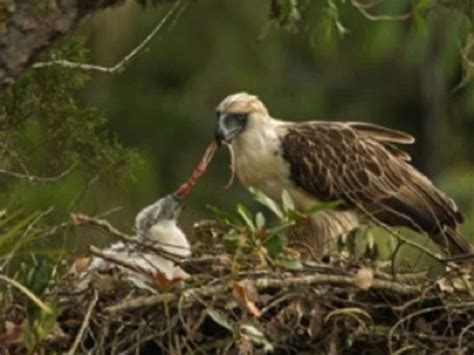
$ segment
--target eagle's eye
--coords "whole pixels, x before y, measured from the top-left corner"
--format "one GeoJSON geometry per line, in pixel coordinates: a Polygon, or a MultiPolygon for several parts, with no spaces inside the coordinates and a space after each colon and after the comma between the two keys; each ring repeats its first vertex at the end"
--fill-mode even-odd
{"type": "Polygon", "coordinates": [[[232,118],[236,120],[236,121],[240,123],[244,123],[247,119],[247,114],[243,113],[239,113],[241,114],[232,114],[232,118]]]}

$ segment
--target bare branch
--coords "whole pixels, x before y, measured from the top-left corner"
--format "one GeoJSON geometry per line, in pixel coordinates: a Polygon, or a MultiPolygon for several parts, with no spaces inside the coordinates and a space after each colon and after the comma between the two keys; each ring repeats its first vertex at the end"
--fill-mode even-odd
{"type": "Polygon", "coordinates": [[[95,289],[93,298],[89,305],[80,329],[77,335],[73,344],[70,349],[67,353],[67,355],[71,355],[76,354],[77,349],[81,343],[83,336],[89,325],[90,319],[93,311],[98,300],[98,294],[96,290],[95,289]]]}
{"type": "MultiPolygon", "coordinates": [[[[271,277],[263,277],[255,280],[249,278],[238,281],[241,282],[249,282],[254,284],[257,290],[261,290],[271,288],[292,288],[304,286],[317,286],[324,285],[348,287],[357,287],[354,282],[355,276],[350,276],[323,274],[313,274],[315,275],[293,276],[288,276],[279,278],[271,277]]],[[[220,284],[216,286],[205,286],[187,289],[181,295],[177,293],[171,293],[144,297],[140,297],[124,301],[116,305],[111,306],[104,309],[108,313],[115,314],[123,312],[156,305],[165,302],[170,302],[182,297],[184,302],[189,301],[196,295],[203,297],[207,297],[224,292],[229,285],[224,284],[220,284]]],[[[371,285],[371,289],[382,291],[391,291],[400,295],[409,295],[418,293],[423,289],[419,286],[385,280],[375,279],[371,285]]]]}
{"type": "MultiPolygon", "coordinates": [[[[120,231],[110,224],[108,221],[88,216],[83,214],[77,213],[72,213],[71,218],[72,224],[76,226],[91,226],[108,233],[120,240],[126,243],[134,245],[141,247],[146,250],[149,250],[161,256],[170,260],[179,265],[180,265],[182,260],[177,255],[167,252],[161,247],[156,244],[160,244],[159,242],[152,243],[146,242],[141,241],[135,238],[120,231]]],[[[172,245],[173,247],[177,247],[176,245],[172,245]]],[[[160,243],[163,245],[166,243],[160,243]]]]}
{"type": "Polygon", "coordinates": [[[474,302],[465,302],[467,303],[448,304],[426,308],[421,309],[406,316],[398,320],[390,330],[388,334],[388,344],[390,353],[394,353],[393,344],[392,340],[394,336],[395,330],[399,327],[405,322],[409,321],[414,318],[421,315],[441,310],[452,308],[468,308],[474,306],[474,302]]]}
{"type": "Polygon", "coordinates": [[[55,176],[49,177],[44,177],[31,174],[26,171],[23,173],[4,169],[0,169],[0,174],[6,175],[10,177],[27,180],[32,183],[45,183],[54,182],[59,180],[63,178],[71,172],[78,164],[77,162],[70,166],[70,167],[59,174],[55,176]]]}
{"type": "Polygon", "coordinates": [[[89,249],[90,253],[97,257],[98,257],[104,260],[125,268],[134,272],[141,273],[144,271],[140,270],[134,263],[130,262],[126,259],[118,256],[111,253],[106,253],[101,250],[100,249],[90,245],[89,249]]]}
{"type": "Polygon", "coordinates": [[[351,4],[366,18],[371,21],[404,21],[409,19],[412,17],[412,13],[408,12],[403,14],[389,15],[384,14],[382,15],[375,15],[370,13],[369,10],[383,2],[379,0],[373,1],[366,3],[362,3],[358,0],[351,0],[351,4]]]}
{"type": "Polygon", "coordinates": [[[62,66],[62,67],[78,69],[88,71],[97,71],[111,74],[123,71],[128,64],[139,54],[160,31],[182,4],[182,0],[178,0],[166,14],[157,24],[151,32],[129,53],[121,60],[112,67],[106,67],[93,64],[82,63],[65,60],[58,60],[46,62],[41,62],[33,64],[33,68],[41,68],[53,66],[62,66]]]}

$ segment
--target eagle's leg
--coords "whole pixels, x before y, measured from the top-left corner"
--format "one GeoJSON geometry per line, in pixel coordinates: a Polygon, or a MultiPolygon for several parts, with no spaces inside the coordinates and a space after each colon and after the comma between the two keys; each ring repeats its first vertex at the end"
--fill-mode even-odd
{"type": "Polygon", "coordinates": [[[304,243],[312,247],[316,256],[321,257],[337,251],[338,245],[338,240],[343,239],[347,239],[347,237],[353,230],[359,226],[359,221],[357,217],[353,212],[333,210],[329,210],[316,213],[310,217],[310,223],[304,226],[297,226],[291,230],[288,235],[288,240],[304,243]]]}

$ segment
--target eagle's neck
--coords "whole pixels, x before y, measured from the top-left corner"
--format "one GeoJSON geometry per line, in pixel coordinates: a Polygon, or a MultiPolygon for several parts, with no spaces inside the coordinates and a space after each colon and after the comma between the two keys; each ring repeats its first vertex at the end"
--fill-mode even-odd
{"type": "Polygon", "coordinates": [[[280,198],[282,190],[287,185],[289,173],[289,169],[287,164],[282,157],[281,146],[281,137],[284,133],[284,122],[272,118],[268,117],[251,117],[244,132],[236,138],[232,144],[235,151],[235,163],[236,173],[243,185],[256,187],[275,199],[280,198]]]}

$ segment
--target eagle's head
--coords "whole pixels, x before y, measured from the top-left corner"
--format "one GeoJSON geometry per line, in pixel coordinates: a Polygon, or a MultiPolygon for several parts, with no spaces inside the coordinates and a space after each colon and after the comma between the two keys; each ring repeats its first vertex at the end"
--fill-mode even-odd
{"type": "Polygon", "coordinates": [[[262,122],[270,117],[267,109],[263,103],[259,100],[257,96],[252,95],[245,92],[241,92],[227,96],[216,108],[217,120],[215,134],[215,138],[218,143],[225,141],[229,143],[240,134],[242,133],[247,129],[262,122]]]}

